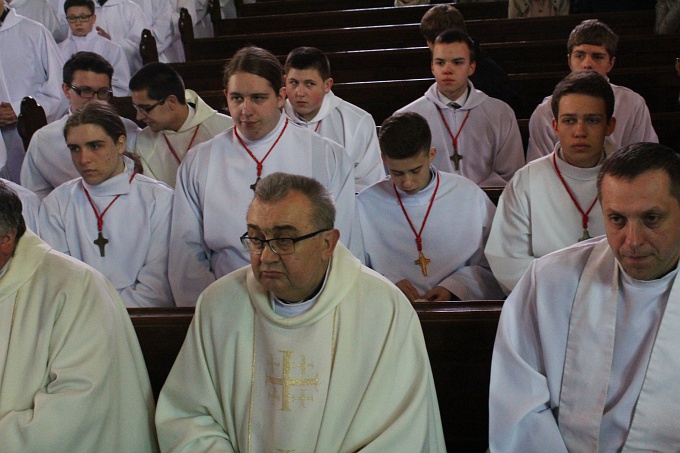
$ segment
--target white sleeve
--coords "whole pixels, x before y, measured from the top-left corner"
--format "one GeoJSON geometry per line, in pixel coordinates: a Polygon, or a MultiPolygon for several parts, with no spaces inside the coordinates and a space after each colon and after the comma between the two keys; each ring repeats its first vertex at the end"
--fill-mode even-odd
{"type": "Polygon", "coordinates": [[[512,178],[516,171],[523,167],[525,163],[524,150],[520,132],[514,113],[507,104],[502,104],[506,111],[500,115],[501,120],[497,126],[498,130],[498,142],[492,172],[485,181],[478,184],[483,187],[490,186],[505,186],[512,178]]]}
{"type": "Polygon", "coordinates": [[[520,186],[520,178],[515,178],[503,190],[485,249],[485,253],[493,273],[507,295],[515,286],[526,270],[529,265],[534,259],[531,240],[531,228],[529,200],[526,191],[520,186]]]}
{"type": "Polygon", "coordinates": [[[71,255],[66,234],[65,227],[63,221],[63,214],[60,208],[60,202],[55,193],[50,193],[43,201],[40,207],[39,216],[39,224],[38,228],[40,233],[41,238],[56,250],[65,254],[71,255]]]}
{"type": "Polygon", "coordinates": [[[495,207],[485,194],[482,194],[484,207],[480,206],[479,213],[483,217],[479,222],[483,229],[482,240],[476,253],[467,260],[466,265],[454,270],[454,272],[437,285],[445,288],[461,300],[500,300],[506,298],[490,269],[489,265],[484,255],[484,248],[488,238],[495,211],[495,207]]]}
{"type": "Polygon", "coordinates": [[[529,136],[526,161],[527,163],[549,154],[553,151],[557,140],[552,125],[552,114],[549,101],[545,100],[546,104],[541,104],[535,109],[530,118],[529,123],[529,136]]]}
{"type": "MultiPolygon", "coordinates": [[[[63,65],[64,63],[59,49],[51,34],[43,27],[41,31],[43,35],[43,39],[36,40],[40,47],[34,50],[38,56],[35,67],[36,71],[42,76],[43,83],[39,85],[37,91],[29,94],[35,98],[36,102],[44,108],[48,123],[61,118],[67,109],[67,103],[64,97],[61,89],[63,65]]],[[[18,117],[20,110],[21,98],[11,104],[18,117]]]]}
{"type": "Polygon", "coordinates": [[[201,194],[199,188],[199,162],[194,159],[199,153],[195,150],[186,156],[178,170],[173,208],[169,256],[168,273],[173,294],[177,306],[194,306],[200,293],[216,279],[212,269],[210,259],[212,252],[205,242],[201,194]]]}
{"type": "Polygon", "coordinates": [[[120,291],[121,298],[126,302],[126,306],[144,307],[163,306],[174,306],[168,278],[168,255],[173,197],[171,193],[156,197],[156,204],[150,219],[151,227],[150,241],[144,264],[138,272],[134,286],[129,286],[120,291]]]}
{"type": "Polygon", "coordinates": [[[489,408],[489,448],[491,452],[548,452],[555,453],[567,451],[554,414],[550,406],[551,397],[543,357],[548,351],[543,351],[536,312],[536,294],[534,290],[533,265],[504,304],[500,319],[493,352],[490,385],[489,408]]]}
{"type": "Polygon", "coordinates": [[[20,181],[22,186],[32,191],[41,199],[45,198],[54,188],[50,182],[45,179],[38,167],[37,161],[41,159],[40,150],[42,133],[36,132],[33,136],[31,140],[21,168],[20,181]]]}
{"type": "Polygon", "coordinates": [[[384,179],[385,173],[378,141],[375,124],[373,118],[369,115],[365,115],[361,120],[357,127],[353,142],[347,146],[349,156],[354,155],[358,157],[358,162],[353,162],[356,187],[354,191],[358,192],[372,184],[384,179]],[[354,150],[350,153],[350,145],[354,150]]]}
{"type": "Polygon", "coordinates": [[[334,162],[329,164],[329,186],[327,187],[333,194],[336,207],[336,218],[335,227],[340,230],[341,234],[340,238],[341,242],[349,248],[351,241],[351,233],[354,227],[355,199],[355,182],[353,166],[348,154],[342,146],[328,139],[323,139],[327,146],[332,147],[332,153],[328,153],[334,157],[334,162]]]}

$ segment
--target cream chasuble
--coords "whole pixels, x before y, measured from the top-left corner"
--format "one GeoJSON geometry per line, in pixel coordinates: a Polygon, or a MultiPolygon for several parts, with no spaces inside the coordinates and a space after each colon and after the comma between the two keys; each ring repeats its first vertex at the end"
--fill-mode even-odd
{"type": "Polygon", "coordinates": [[[287,318],[274,313],[269,293],[258,283],[250,267],[244,267],[219,279],[202,293],[184,344],[159,397],[156,421],[162,450],[177,452],[235,451],[244,453],[277,452],[430,452],[445,451],[437,400],[419,320],[415,312],[401,292],[384,278],[363,265],[339,242],[332,257],[326,283],[312,308],[303,314],[287,318]]]}
{"type": "Polygon", "coordinates": [[[114,288],[101,274],[85,264],[57,252],[31,232],[27,230],[19,241],[6,273],[0,280],[0,449],[3,453],[50,452],[86,453],[155,452],[157,448],[153,424],[154,403],[144,361],[135,332],[121,300],[114,288]]]}
{"type": "Polygon", "coordinates": [[[335,316],[336,311],[332,310],[316,323],[292,330],[273,324],[263,316],[257,316],[254,321],[253,386],[251,396],[253,401],[249,422],[250,451],[313,451],[317,441],[317,437],[308,433],[319,433],[332,366],[335,316]],[[299,427],[304,425],[306,434],[300,436],[299,427]]]}
{"type": "MultiPolygon", "coordinates": [[[[596,278],[582,279],[577,290],[570,320],[559,409],[558,424],[568,451],[597,452],[612,363],[619,296],[619,279],[620,269],[612,254],[607,241],[602,240],[594,247],[584,268],[583,275],[594,276],[612,276],[608,283],[596,278]]],[[[633,417],[628,436],[623,446],[622,452],[661,451],[676,451],[680,442],[680,432],[675,421],[680,420],[680,406],[672,397],[680,393],[680,350],[676,347],[680,339],[680,287],[675,280],[658,330],[639,396],[633,412],[633,417]]]]}

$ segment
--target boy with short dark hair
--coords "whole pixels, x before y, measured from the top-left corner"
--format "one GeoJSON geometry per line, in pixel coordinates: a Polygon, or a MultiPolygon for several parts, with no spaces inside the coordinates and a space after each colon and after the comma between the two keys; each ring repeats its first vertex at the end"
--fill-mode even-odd
{"type": "Polygon", "coordinates": [[[485,252],[495,276],[507,294],[511,291],[534,259],[589,238],[605,233],[604,222],[597,197],[596,182],[598,171],[607,154],[614,151],[606,140],[618,126],[613,114],[615,107],[614,93],[609,83],[594,70],[573,72],[557,85],[551,97],[554,119],[552,123],[553,131],[559,139],[552,153],[534,161],[518,171],[501,196],[485,252]]]}
{"type": "Polygon", "coordinates": [[[402,108],[397,113],[410,111],[418,113],[427,119],[433,138],[433,146],[438,152],[433,163],[438,170],[459,174],[466,177],[481,186],[504,186],[524,163],[523,145],[514,112],[507,104],[476,89],[468,79],[474,72],[476,67],[473,43],[467,34],[457,30],[448,30],[437,37],[433,49],[431,68],[436,81],[421,98],[402,108]]]}
{"type": "Polygon", "coordinates": [[[331,90],[333,82],[330,72],[330,65],[326,56],[319,49],[311,47],[299,47],[290,52],[285,63],[285,81],[287,98],[284,109],[292,121],[338,143],[344,147],[353,162],[356,188],[357,192],[369,185],[382,179],[385,174],[380,158],[375,122],[369,113],[352,104],[337,97],[331,90]]]}
{"type": "Polygon", "coordinates": [[[95,3],[91,0],[66,0],[64,4],[64,10],[70,31],[68,37],[58,45],[64,61],[69,60],[74,53],[81,51],[87,51],[99,54],[113,66],[114,72],[112,79],[113,94],[118,97],[129,95],[128,85],[130,78],[130,68],[124,52],[121,46],[111,40],[105,38],[98,33],[95,26],[97,17],[95,13],[95,3]]]}
{"type": "Polygon", "coordinates": [[[431,165],[437,152],[431,145],[431,135],[427,121],[417,113],[405,112],[390,117],[381,125],[380,138],[382,158],[390,176],[361,192],[357,198],[357,213],[361,228],[365,263],[395,283],[410,300],[427,300],[434,301],[502,298],[502,292],[488,266],[483,251],[494,214],[495,208],[483,191],[472,182],[460,176],[439,171],[431,165]]]}
{"type": "Polygon", "coordinates": [[[164,182],[172,187],[175,187],[177,171],[186,154],[199,144],[208,141],[232,126],[234,121],[228,116],[218,112],[207,104],[196,92],[185,88],[183,80],[177,71],[168,64],[152,61],[134,74],[129,84],[133,105],[136,109],[136,119],[148,125],[140,132],[135,145],[135,151],[140,157],[146,175],[164,182]]]}
{"type": "MultiPolygon", "coordinates": [[[[593,69],[608,80],[607,75],[615,65],[618,36],[605,24],[595,19],[590,19],[582,22],[573,29],[568,40],[568,63],[572,72],[593,69]]],[[[653,128],[649,111],[643,98],[638,94],[627,88],[611,84],[616,101],[614,115],[617,119],[618,124],[615,131],[608,138],[614,150],[636,142],[651,142],[658,143],[658,137],[653,128]]],[[[553,115],[550,107],[551,101],[549,95],[535,110],[531,116],[529,124],[529,140],[527,152],[527,162],[531,161],[551,153],[558,140],[552,128],[553,115]]]]}

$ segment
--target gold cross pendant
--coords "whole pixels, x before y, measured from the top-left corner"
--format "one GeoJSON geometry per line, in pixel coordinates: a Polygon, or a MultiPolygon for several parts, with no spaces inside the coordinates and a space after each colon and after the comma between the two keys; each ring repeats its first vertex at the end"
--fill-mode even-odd
{"type": "Polygon", "coordinates": [[[420,266],[424,277],[428,275],[427,268],[427,264],[431,262],[431,260],[425,257],[425,256],[421,250],[419,253],[419,258],[413,262],[415,265],[420,266]]]}

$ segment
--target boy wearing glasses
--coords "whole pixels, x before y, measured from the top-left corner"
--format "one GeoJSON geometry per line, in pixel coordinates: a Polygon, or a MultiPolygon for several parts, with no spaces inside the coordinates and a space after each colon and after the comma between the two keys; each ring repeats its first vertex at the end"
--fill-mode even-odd
{"type": "Polygon", "coordinates": [[[174,187],[178,168],[185,156],[195,146],[209,140],[234,125],[231,117],[218,112],[205,103],[193,90],[186,89],[180,75],[170,66],[164,63],[154,62],[146,65],[133,76],[130,82],[130,88],[133,104],[137,110],[137,120],[147,124],[137,138],[135,152],[141,157],[145,175],[155,178],[174,187]]]}
{"type": "Polygon", "coordinates": [[[437,170],[432,164],[437,150],[431,146],[431,133],[426,119],[413,111],[394,115],[383,122],[379,138],[383,161],[390,177],[369,187],[359,194],[356,201],[357,213],[361,227],[362,247],[366,265],[379,272],[398,286],[410,301],[486,300],[503,298],[503,294],[490,269],[483,252],[496,208],[481,189],[467,178],[437,170]]]}
{"type": "MultiPolygon", "coordinates": [[[[30,142],[21,171],[21,185],[31,190],[42,199],[54,189],[63,183],[79,176],[72,162],[63,134],[63,129],[70,114],[93,101],[106,102],[112,94],[111,85],[113,67],[100,55],[90,52],[78,52],[67,61],[63,68],[63,80],[62,89],[70,104],[69,112],[60,119],[36,131],[30,142]]],[[[131,121],[121,117],[126,128],[128,148],[133,150],[139,127],[131,121]]]]}
{"type": "Polygon", "coordinates": [[[129,95],[128,86],[130,78],[130,69],[121,46],[101,36],[95,28],[96,18],[94,1],[90,0],[65,0],[64,9],[70,30],[68,38],[58,45],[64,61],[68,60],[72,55],[79,51],[87,51],[97,53],[106,59],[114,67],[114,75],[112,79],[113,91],[114,96],[120,97],[129,95]]]}
{"type": "Polygon", "coordinates": [[[156,422],[161,451],[343,451],[445,451],[439,410],[423,335],[415,311],[395,286],[363,265],[339,242],[340,232],[334,228],[335,208],[332,195],[320,182],[308,177],[277,172],[263,178],[257,185],[246,216],[247,234],[241,239],[249,252],[250,265],[239,269],[213,283],[200,295],[193,323],[158,400],[156,422]]]}

